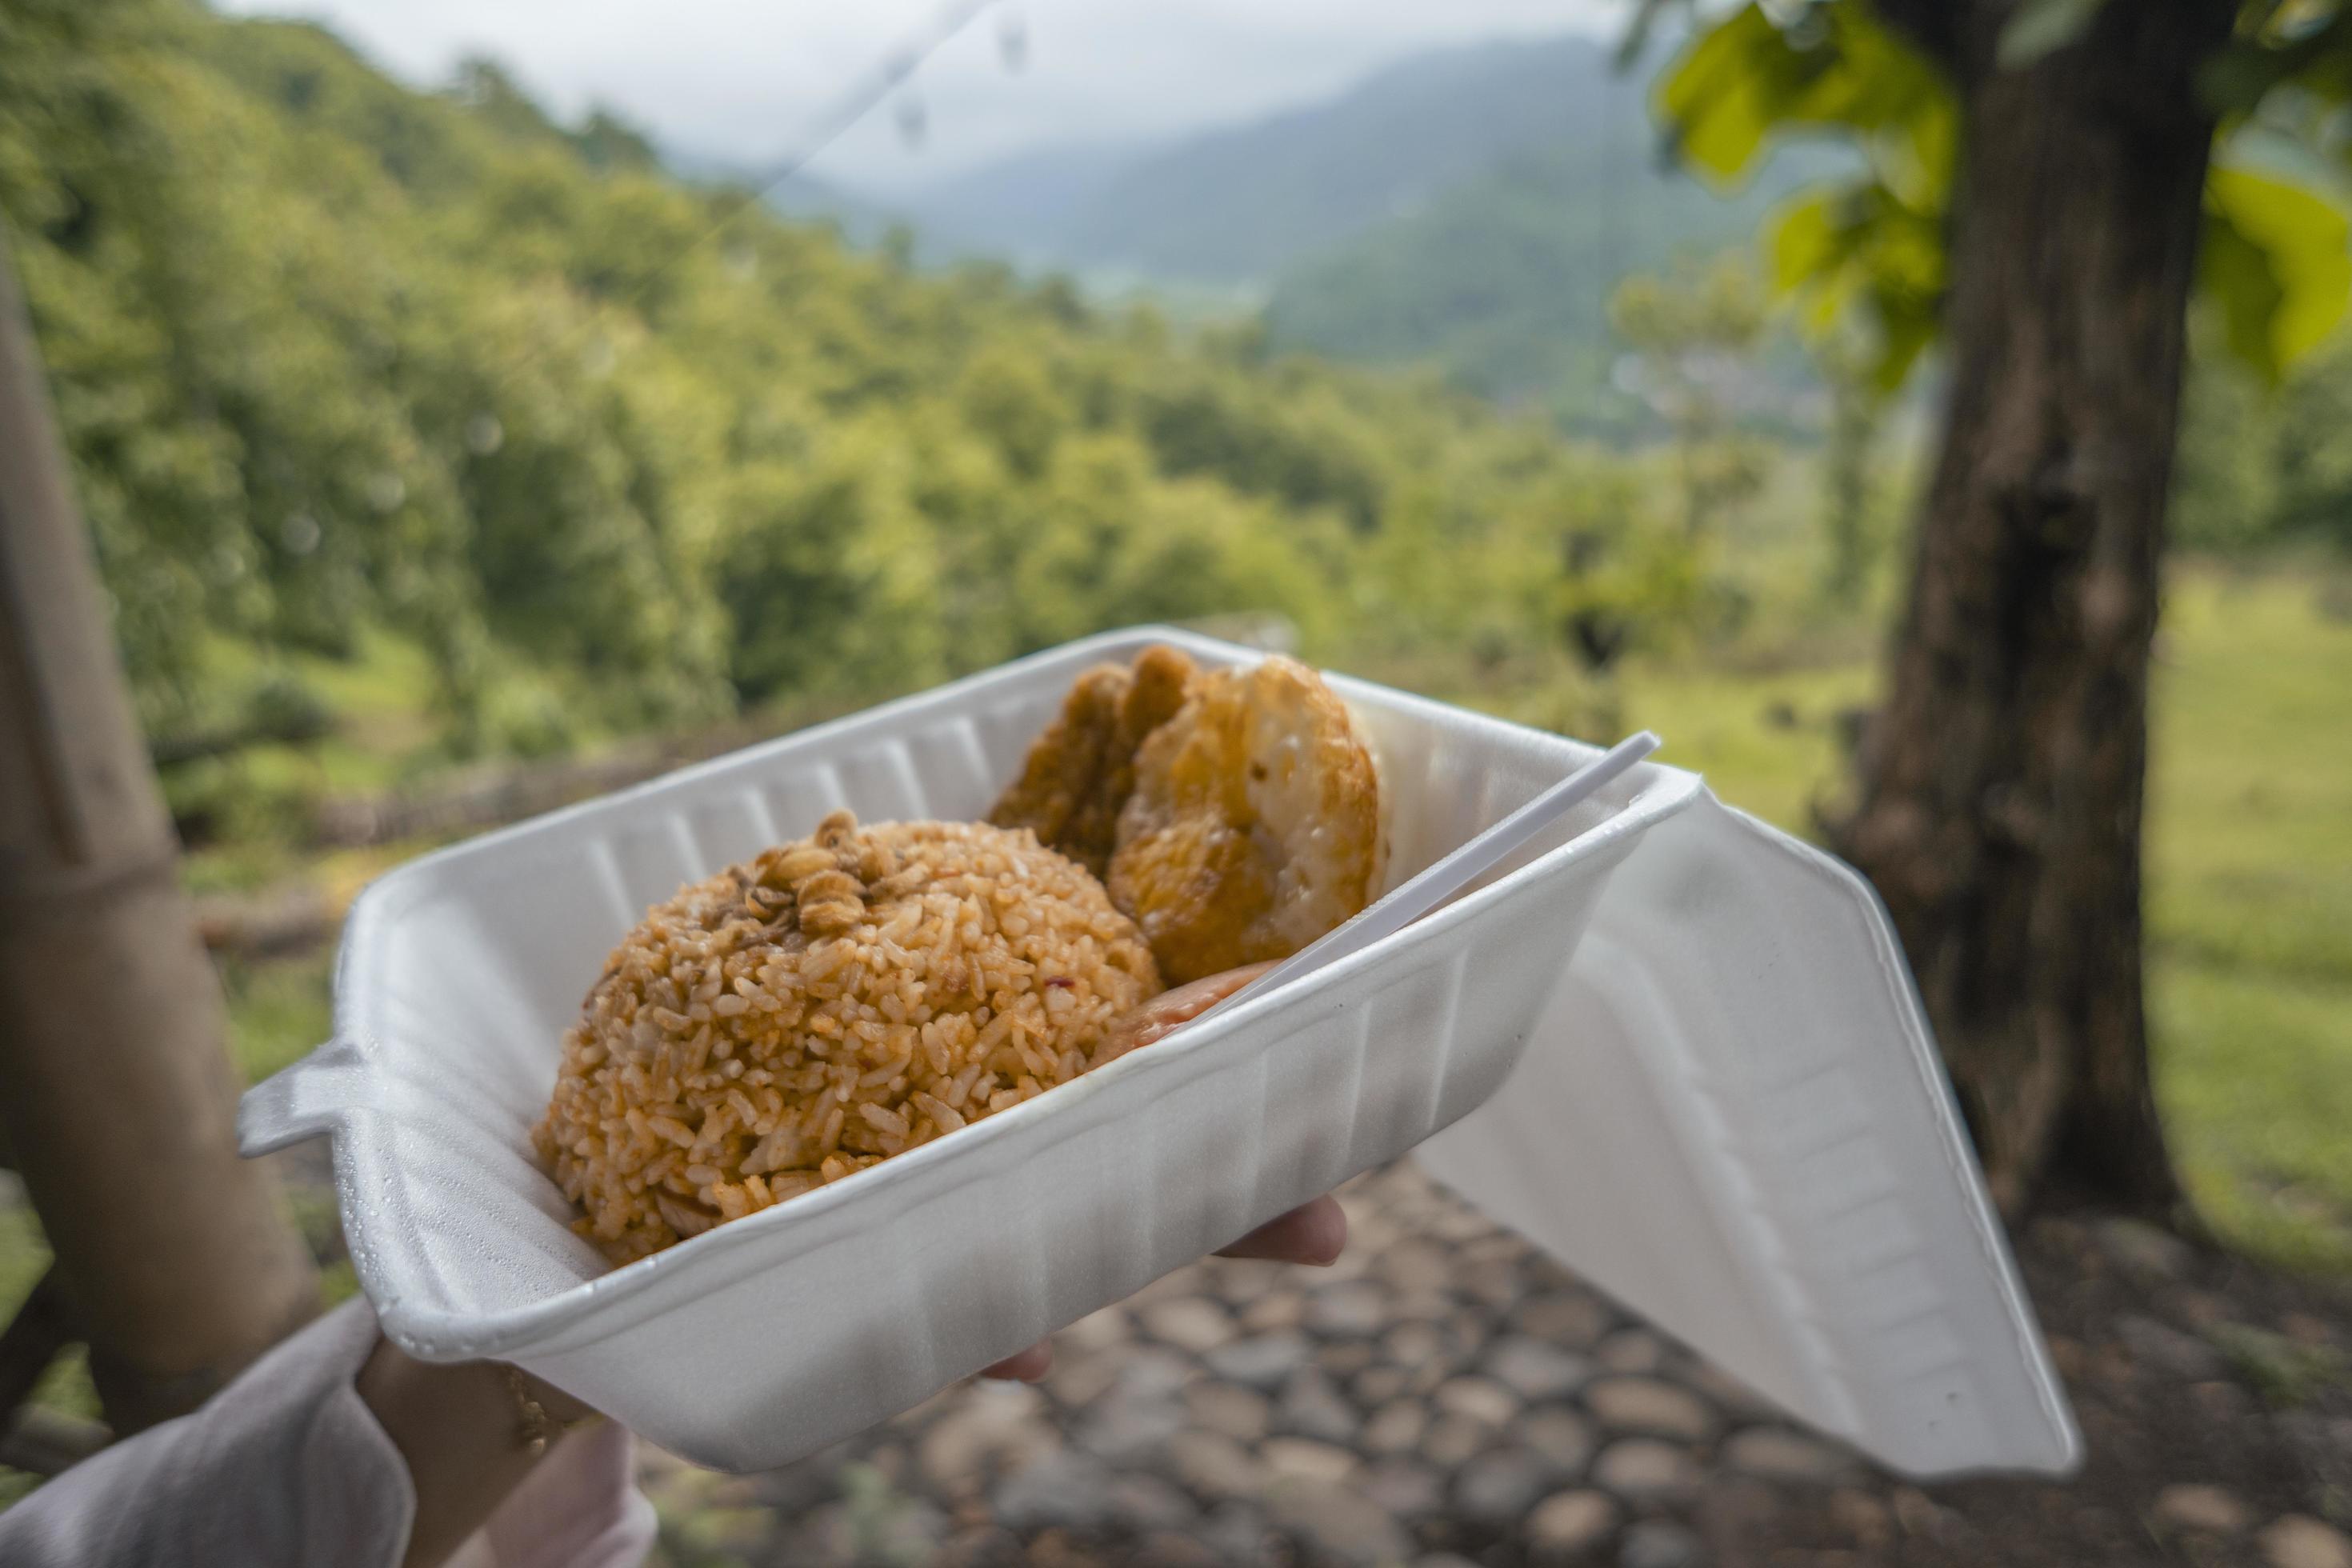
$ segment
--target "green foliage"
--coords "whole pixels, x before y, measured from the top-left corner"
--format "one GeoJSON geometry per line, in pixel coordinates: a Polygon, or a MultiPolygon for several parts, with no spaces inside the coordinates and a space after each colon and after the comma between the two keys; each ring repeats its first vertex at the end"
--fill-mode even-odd
{"type": "Polygon", "coordinates": [[[1685,531],[1692,539],[1720,524],[1760,487],[1769,463],[1758,440],[1732,427],[1730,401],[1741,378],[1754,374],[1750,361],[1767,324],[1765,300],[1748,268],[1738,258],[1724,258],[1703,268],[1685,264],[1667,278],[1637,275],[1622,282],[1610,299],[1610,315],[1616,331],[1640,356],[1644,374],[1642,391],[1674,434],[1685,531]]]}
{"type": "MultiPolygon", "coordinates": [[[[1001,266],[929,275],[740,205],[740,194],[667,181],[632,132],[600,113],[574,130],[552,122],[493,64],[469,62],[446,94],[400,89],[311,25],[223,19],[174,0],[94,0],[0,9],[0,197],[141,708],[152,725],[216,726],[227,668],[243,683],[295,660],[323,693],[392,642],[425,660],[448,752],[537,754],[635,725],[696,721],[744,701],[900,689],[1114,623],[1236,612],[1280,613],[1317,641],[1454,637],[1511,607],[1488,634],[1532,645],[1553,637],[1561,497],[1601,461],[1430,383],[1378,379],[1274,356],[1256,329],[1182,335],[1150,310],[1090,310],[1064,282],[1027,286],[1001,266]]],[[[341,777],[337,734],[307,775],[260,759],[194,769],[180,787],[193,808],[237,822],[240,790],[278,801],[341,777]]]]}
{"type": "Polygon", "coordinates": [[[2182,416],[2171,505],[2171,533],[2185,545],[2222,551],[2311,539],[2352,552],[2352,343],[2337,337],[2295,365],[2273,384],[2240,363],[2209,358],[2189,383],[2182,416]]]}
{"type": "Polygon", "coordinates": [[[2209,173],[2204,194],[2205,225],[2200,257],[2200,284],[2216,304],[2231,350],[2241,361],[2273,382],[2325,340],[2342,318],[2352,286],[2352,226],[2336,205],[2292,184],[2242,168],[2220,166],[2209,173]]]}
{"type": "MultiPolygon", "coordinates": [[[[1798,301],[1801,319],[1817,333],[1853,321],[1877,343],[1875,381],[1891,395],[1936,336],[1945,276],[1943,251],[1958,132],[1957,110],[1946,78],[1877,21],[1865,0],[1802,0],[1795,5],[1748,5],[1703,31],[1659,83],[1654,107],[1686,163],[1726,185],[1746,178],[1780,138],[1830,133],[1852,140],[1869,158],[1863,178],[1792,201],[1770,223],[1767,242],[1778,287],[1798,301]]],[[[2352,302],[2352,259],[2346,255],[2347,219],[2333,200],[2310,189],[2221,160],[2208,180],[2200,284],[2234,354],[2272,380],[2328,336],[2352,302]]],[[[2340,110],[2352,93],[2352,37],[2334,6],[2253,5],[2231,50],[2214,63],[2207,90],[2246,115],[2273,89],[2291,85],[2340,110]]],[[[2021,70],[2080,40],[2104,0],[2032,0],[2012,12],[1997,46],[1999,68],[2021,70]]]]}

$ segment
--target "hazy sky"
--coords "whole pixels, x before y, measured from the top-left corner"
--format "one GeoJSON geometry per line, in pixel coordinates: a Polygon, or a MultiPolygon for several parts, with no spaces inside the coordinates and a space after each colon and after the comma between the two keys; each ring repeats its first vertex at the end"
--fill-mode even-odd
{"type": "MultiPolygon", "coordinates": [[[[1625,0],[1003,0],[934,56],[916,80],[929,128],[919,151],[906,146],[886,105],[813,165],[814,173],[878,190],[920,181],[966,163],[1050,141],[1134,138],[1239,118],[1329,93],[1384,61],[1423,48],[1492,37],[1608,30],[1622,20],[1625,0]],[[1003,14],[1016,16],[1026,41],[1026,68],[1011,75],[1001,61],[1003,14]]],[[[215,0],[226,10],[319,16],[399,76],[437,83],[462,55],[485,52],[505,62],[541,100],[566,116],[602,100],[676,149],[759,165],[803,142],[807,128],[855,79],[942,12],[939,0],[215,0]]]]}

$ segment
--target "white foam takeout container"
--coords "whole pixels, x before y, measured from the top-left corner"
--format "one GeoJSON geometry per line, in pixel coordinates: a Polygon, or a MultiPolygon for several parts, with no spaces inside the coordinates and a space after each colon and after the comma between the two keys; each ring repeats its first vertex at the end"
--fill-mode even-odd
{"type": "MultiPolygon", "coordinates": [[[[982,815],[1081,668],[1165,639],[1215,665],[1255,658],[1245,648],[1151,628],[1081,642],[420,858],[373,884],[350,912],[337,973],[334,1040],[247,1093],[239,1131],[248,1154],[330,1134],[342,1223],[360,1281],[392,1339],[423,1359],[510,1359],[689,1459],[735,1471],[779,1465],[878,1421],[1350,1177],[1414,1149],[1440,1180],[1799,1416],[1906,1473],[2070,1468],[2078,1442],[1958,1121],[1906,969],[1876,900],[1846,868],[1717,803],[1693,773],[1645,763],[1457,902],[1349,958],[1212,1015],[1167,1040],[907,1154],[615,1271],[568,1226],[572,1214],[527,1144],[584,989],[647,905],[847,805],[866,820],[982,815]]],[[[1596,754],[1592,747],[1335,676],[1381,761],[1392,887],[1596,754]]]]}

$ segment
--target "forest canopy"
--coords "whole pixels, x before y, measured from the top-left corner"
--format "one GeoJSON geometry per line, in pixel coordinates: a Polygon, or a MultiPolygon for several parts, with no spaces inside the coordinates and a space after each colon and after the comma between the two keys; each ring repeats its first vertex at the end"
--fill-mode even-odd
{"type": "Polygon", "coordinates": [[[1642,526],[1633,501],[1599,523],[1588,517],[1594,456],[1428,379],[1374,374],[1271,355],[1251,326],[1180,334],[1149,309],[1097,310],[1067,285],[977,264],[934,276],[754,208],[726,223],[743,193],[671,179],[630,130],[601,113],[576,129],[552,123],[494,65],[473,63],[440,93],[401,88],[313,26],[222,18],[179,0],[41,0],[0,11],[0,198],[138,700],[151,729],[186,720],[225,650],[347,654],[365,629],[385,629],[424,648],[457,750],[504,744],[499,694],[520,679],[557,706],[615,726],[692,720],[799,691],[902,689],[1109,625],[1244,610],[1284,614],[1313,642],[1345,621],[1354,642],[1502,635],[1556,640],[1565,526],[1605,597],[1612,542],[1642,526]]]}

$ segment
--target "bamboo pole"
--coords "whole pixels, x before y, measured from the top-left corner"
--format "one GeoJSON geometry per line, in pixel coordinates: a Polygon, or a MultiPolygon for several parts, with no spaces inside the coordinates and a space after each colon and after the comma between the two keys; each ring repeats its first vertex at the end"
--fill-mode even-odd
{"type": "Polygon", "coordinates": [[[47,1235],[63,1307],[89,1346],[92,1373],[114,1429],[127,1433],[192,1407],[317,1309],[316,1274],[264,1169],[240,1161],[233,1142],[236,1079],[226,1050],[223,998],[176,879],[177,845],[130,704],[46,396],[29,326],[0,236],[0,1133],[47,1235]]]}

